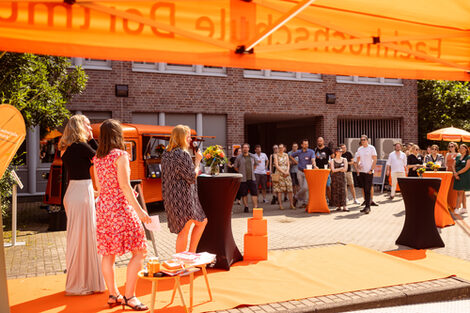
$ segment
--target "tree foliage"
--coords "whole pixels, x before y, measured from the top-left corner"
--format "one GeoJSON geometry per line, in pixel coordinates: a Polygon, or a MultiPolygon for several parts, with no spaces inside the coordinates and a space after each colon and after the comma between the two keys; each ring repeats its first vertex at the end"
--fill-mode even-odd
{"type": "MultiPolygon", "coordinates": [[[[78,67],[72,67],[68,58],[51,56],[0,52],[0,103],[13,105],[22,113],[27,127],[40,125],[41,134],[45,134],[47,129],[51,130],[60,126],[71,115],[65,106],[75,94],[79,94],[85,89],[88,78],[83,69],[78,67]]],[[[9,169],[0,181],[0,192],[3,199],[1,203],[6,203],[11,187],[9,169]]],[[[2,204],[2,211],[6,207],[2,204]]]]}
{"type": "Polygon", "coordinates": [[[470,82],[448,81],[440,81],[424,80],[418,82],[418,112],[419,142],[421,146],[429,143],[426,137],[427,133],[440,128],[452,126],[470,131],[470,82]]]}
{"type": "Polygon", "coordinates": [[[0,95],[1,103],[8,103],[19,109],[23,116],[27,127],[39,125],[42,130],[49,129],[54,129],[61,125],[70,114],[64,105],[71,100],[73,95],[81,93],[86,88],[87,77],[83,69],[75,67],[73,69],[68,58],[60,57],[28,54],[6,53],[0,60],[0,95]]]}

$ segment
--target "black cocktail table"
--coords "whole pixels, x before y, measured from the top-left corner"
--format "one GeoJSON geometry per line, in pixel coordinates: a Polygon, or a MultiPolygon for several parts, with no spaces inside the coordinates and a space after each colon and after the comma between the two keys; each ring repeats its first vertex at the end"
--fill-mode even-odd
{"type": "Polygon", "coordinates": [[[405,205],[406,216],[402,232],[396,241],[396,244],[408,246],[417,249],[425,249],[435,247],[443,247],[445,246],[437,230],[435,222],[434,211],[435,204],[441,182],[441,178],[427,178],[406,177],[402,178],[398,178],[398,182],[403,198],[405,205]]]}
{"type": "Polygon", "coordinates": [[[198,253],[204,251],[218,255],[214,268],[229,270],[231,265],[236,262],[242,260],[242,256],[234,241],[231,225],[232,207],[243,176],[239,174],[222,173],[215,176],[200,175],[198,178],[198,195],[203,209],[207,217],[208,222],[197,248],[198,253]]]}

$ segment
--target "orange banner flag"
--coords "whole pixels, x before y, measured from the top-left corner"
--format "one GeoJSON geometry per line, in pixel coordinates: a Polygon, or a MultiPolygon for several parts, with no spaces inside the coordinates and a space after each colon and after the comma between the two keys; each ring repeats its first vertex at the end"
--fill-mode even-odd
{"type": "Polygon", "coordinates": [[[20,112],[14,107],[10,105],[4,104],[0,106],[0,178],[1,178],[26,136],[26,130],[24,120],[20,112]]]}

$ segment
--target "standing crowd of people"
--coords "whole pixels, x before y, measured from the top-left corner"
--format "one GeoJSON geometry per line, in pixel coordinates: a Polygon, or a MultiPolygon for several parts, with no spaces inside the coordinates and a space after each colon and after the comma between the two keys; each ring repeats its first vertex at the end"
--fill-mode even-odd
{"type": "Polygon", "coordinates": [[[306,207],[308,202],[308,185],[304,170],[318,168],[331,170],[326,183],[326,193],[329,204],[337,208],[337,210],[348,211],[347,204],[348,189],[351,194],[354,203],[359,205],[356,195],[353,173],[357,173],[359,182],[364,188],[364,199],[362,212],[369,214],[371,205],[377,205],[372,199],[373,192],[372,185],[373,170],[377,159],[377,154],[374,147],[369,145],[367,136],[363,135],[364,140],[355,156],[348,151],[345,144],[341,144],[333,150],[325,144],[324,138],[319,137],[314,148],[310,148],[308,139],[300,140],[300,148],[297,142],[292,143],[291,150],[287,153],[287,148],[283,143],[273,146],[273,152],[269,157],[262,151],[260,145],[255,145],[255,153],[250,153],[250,146],[247,142],[241,146],[242,151],[239,155],[239,149],[235,149],[234,154],[227,165],[229,172],[243,174],[242,182],[236,200],[243,199],[244,212],[249,212],[248,203],[248,194],[251,194],[253,207],[258,207],[258,194],[261,190],[263,204],[269,202],[266,196],[269,183],[271,183],[272,193],[271,204],[278,204],[281,210],[285,209],[284,202],[288,201],[288,207],[295,210],[297,206],[306,207]]]}
{"type": "MultiPolygon", "coordinates": [[[[306,207],[308,202],[308,185],[304,171],[309,168],[331,169],[326,185],[326,195],[329,205],[335,207],[339,211],[348,211],[347,202],[350,193],[354,204],[360,203],[357,199],[355,185],[361,187],[364,200],[360,205],[365,207],[360,211],[365,214],[369,214],[372,206],[379,206],[373,199],[374,190],[373,185],[374,170],[377,163],[377,153],[375,147],[369,143],[368,135],[362,135],[357,152],[353,155],[343,143],[332,149],[325,144],[324,138],[318,137],[316,145],[313,149],[309,149],[309,140],[305,139],[300,142],[300,148],[297,142],[292,143],[290,151],[286,153],[287,147],[283,144],[273,145],[273,152],[269,157],[262,151],[260,145],[255,145],[255,153],[250,153],[250,145],[246,143],[242,145],[243,154],[238,155],[238,148],[228,163],[229,172],[243,174],[243,180],[236,200],[243,198],[244,211],[249,213],[248,202],[248,192],[251,196],[253,208],[258,206],[257,193],[261,191],[263,204],[270,202],[266,197],[269,184],[271,182],[272,193],[271,204],[278,204],[280,209],[284,210],[284,202],[289,201],[289,207],[294,210],[297,206],[306,207]]],[[[470,166],[468,148],[466,144],[457,145],[453,142],[449,143],[449,149],[445,156],[439,153],[439,146],[433,145],[422,151],[416,144],[395,142],[394,151],[389,154],[386,166],[386,172],[391,181],[391,190],[389,199],[393,200],[396,195],[398,178],[407,176],[412,177],[418,177],[418,169],[424,167],[429,169],[429,162],[437,164],[448,171],[453,171],[455,178],[455,182],[452,188],[457,192],[457,200],[456,213],[467,213],[465,191],[470,190],[470,166]]]]}

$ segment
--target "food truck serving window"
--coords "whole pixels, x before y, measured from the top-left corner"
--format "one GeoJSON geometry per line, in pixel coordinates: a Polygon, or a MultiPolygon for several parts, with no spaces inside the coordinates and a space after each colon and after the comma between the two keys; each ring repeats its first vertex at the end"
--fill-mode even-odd
{"type": "Polygon", "coordinates": [[[133,141],[124,141],[125,149],[130,155],[130,161],[135,161],[136,159],[136,143],[133,141]]]}

